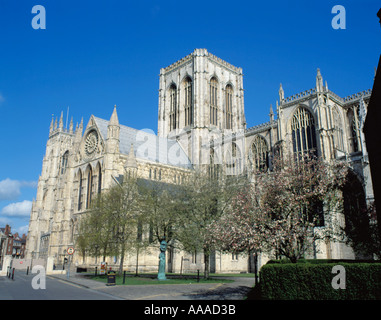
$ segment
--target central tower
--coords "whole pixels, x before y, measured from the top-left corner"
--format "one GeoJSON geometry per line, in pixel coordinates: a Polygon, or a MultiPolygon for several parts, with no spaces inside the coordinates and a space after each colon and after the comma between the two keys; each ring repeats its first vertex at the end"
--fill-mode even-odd
{"type": "Polygon", "coordinates": [[[199,153],[202,145],[209,141],[211,132],[222,134],[233,134],[246,128],[244,109],[243,78],[242,69],[234,66],[215,56],[204,49],[195,49],[194,52],[167,67],[160,70],[159,100],[158,129],[158,135],[162,137],[178,139],[193,163],[198,163],[199,153]]]}

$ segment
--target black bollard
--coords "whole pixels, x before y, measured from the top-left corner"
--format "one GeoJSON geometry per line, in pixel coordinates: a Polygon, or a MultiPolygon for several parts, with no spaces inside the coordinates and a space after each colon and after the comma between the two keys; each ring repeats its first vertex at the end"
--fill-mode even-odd
{"type": "Polygon", "coordinates": [[[95,276],[97,276],[97,265],[95,268],[95,276]]]}
{"type": "Polygon", "coordinates": [[[126,272],[125,270],[123,273],[123,284],[125,284],[125,280],[126,272]]]}
{"type": "Polygon", "coordinates": [[[13,268],[12,273],[12,280],[14,280],[14,274],[15,268],[13,268]]]}
{"type": "Polygon", "coordinates": [[[27,274],[28,276],[29,270],[29,266],[27,266],[26,276],[27,274]]]}
{"type": "Polygon", "coordinates": [[[199,279],[199,274],[200,270],[198,268],[197,273],[197,282],[199,282],[200,278],[199,279]]]}

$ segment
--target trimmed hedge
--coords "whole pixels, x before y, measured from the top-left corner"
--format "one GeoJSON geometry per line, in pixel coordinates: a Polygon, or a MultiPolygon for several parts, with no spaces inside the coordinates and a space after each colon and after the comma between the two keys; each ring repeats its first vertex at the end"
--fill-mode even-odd
{"type": "Polygon", "coordinates": [[[358,263],[354,262],[326,263],[286,263],[275,263],[267,264],[260,269],[260,290],[262,299],[293,300],[368,300],[381,299],[381,263],[358,263]],[[333,279],[338,273],[332,273],[332,268],[336,265],[342,265],[345,269],[346,289],[334,289],[331,284],[333,279]]]}
{"type": "MultiPolygon", "coordinates": [[[[379,261],[371,260],[363,260],[343,259],[298,259],[296,263],[309,263],[313,264],[332,263],[338,264],[345,263],[376,263],[379,261]]],[[[268,264],[289,264],[292,262],[288,259],[281,259],[277,260],[270,260],[266,263],[268,264]]]]}

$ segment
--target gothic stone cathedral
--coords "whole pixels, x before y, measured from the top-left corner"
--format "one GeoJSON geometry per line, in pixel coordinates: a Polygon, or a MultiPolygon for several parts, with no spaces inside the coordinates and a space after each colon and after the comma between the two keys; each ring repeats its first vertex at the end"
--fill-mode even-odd
{"type": "MultiPolygon", "coordinates": [[[[192,53],[160,71],[158,123],[158,134],[144,132],[119,124],[116,106],[109,120],[99,118],[92,115],[84,128],[82,123],[74,129],[71,121],[69,130],[64,129],[62,115],[58,123],[52,121],[37,192],[30,218],[27,246],[27,258],[53,258],[56,264],[60,264],[66,254],[67,247],[75,245],[79,217],[88,207],[92,197],[113,185],[130,168],[135,168],[140,178],[178,184],[194,166],[210,161],[222,164],[226,174],[246,173],[269,169],[271,155],[279,148],[292,153],[301,153],[312,150],[325,159],[348,159],[355,177],[352,188],[356,199],[366,202],[373,200],[369,163],[362,129],[371,92],[368,90],[343,98],[329,90],[318,68],[315,87],[286,98],[281,84],[279,91],[279,100],[276,105],[276,120],[271,106],[268,122],[250,128],[246,126],[242,69],[232,65],[203,49],[196,49],[192,53]]],[[[211,257],[211,272],[239,272],[252,270],[252,259],[245,256],[214,253],[211,257]]],[[[167,257],[167,269],[172,272],[186,271],[202,269],[203,257],[201,253],[188,254],[169,247],[167,257]]],[[[352,249],[344,244],[329,241],[321,244],[317,258],[356,258],[352,249]]],[[[156,271],[158,266],[157,250],[138,259],[141,271],[156,271]]],[[[73,257],[73,262],[79,265],[94,263],[94,259],[85,258],[77,251],[73,257]]],[[[135,267],[135,256],[129,256],[124,264],[127,270],[135,267]]],[[[117,257],[109,257],[108,263],[117,263],[117,257]]],[[[265,256],[259,258],[259,264],[267,261],[265,256]]]]}

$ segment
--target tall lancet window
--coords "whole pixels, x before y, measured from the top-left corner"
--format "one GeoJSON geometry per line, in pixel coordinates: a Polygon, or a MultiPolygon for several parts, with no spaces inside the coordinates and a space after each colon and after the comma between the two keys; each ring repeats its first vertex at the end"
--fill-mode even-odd
{"type": "Polygon", "coordinates": [[[87,195],[86,208],[90,208],[89,207],[91,203],[92,194],[93,188],[93,180],[92,171],[91,167],[89,167],[87,179],[87,195]]]}
{"type": "Polygon", "coordinates": [[[83,198],[82,191],[82,174],[81,170],[79,170],[78,177],[78,210],[79,212],[82,208],[82,196],[83,198]]]}
{"type": "Polygon", "coordinates": [[[334,141],[335,149],[342,151],[344,151],[343,128],[341,117],[338,109],[336,108],[338,107],[334,107],[333,110],[333,116],[334,136],[334,141]]]}
{"type": "Polygon", "coordinates": [[[98,167],[98,186],[97,193],[99,194],[101,193],[102,185],[102,170],[100,164],[98,167]]]}
{"type": "Polygon", "coordinates": [[[213,77],[210,82],[210,124],[213,125],[217,126],[217,114],[218,110],[217,101],[217,93],[218,83],[217,79],[213,77]]]}
{"type": "Polygon", "coordinates": [[[64,174],[66,171],[67,165],[68,163],[69,151],[66,151],[62,157],[61,164],[61,174],[64,174]]]}
{"type": "Polygon", "coordinates": [[[189,126],[189,125],[193,124],[193,110],[192,91],[192,80],[188,77],[187,77],[184,83],[184,94],[185,102],[184,100],[185,105],[184,109],[185,113],[185,126],[189,126]]]}
{"type": "Polygon", "coordinates": [[[175,84],[172,84],[169,91],[170,97],[169,96],[170,100],[170,130],[177,129],[178,127],[178,115],[177,96],[177,88],[175,84]]]}
{"type": "Polygon", "coordinates": [[[312,115],[309,111],[304,108],[300,107],[294,114],[292,120],[291,127],[292,131],[293,151],[296,156],[300,157],[304,155],[317,155],[317,151],[316,136],[314,119],[312,115]]]}
{"type": "Polygon", "coordinates": [[[233,123],[233,115],[232,111],[233,99],[233,89],[231,85],[229,83],[226,87],[225,96],[226,109],[225,110],[225,115],[226,129],[232,129],[233,123]]]}
{"type": "Polygon", "coordinates": [[[264,138],[260,136],[256,136],[252,144],[251,149],[251,154],[253,164],[253,168],[258,172],[264,172],[267,170],[268,166],[268,147],[266,142],[264,138]]]}

